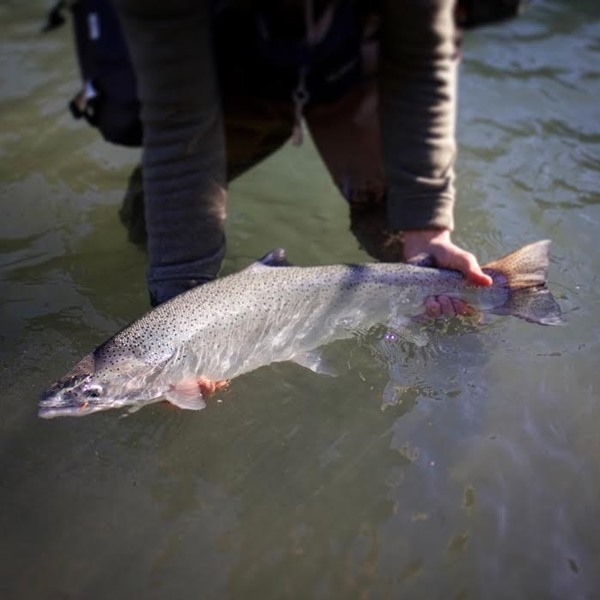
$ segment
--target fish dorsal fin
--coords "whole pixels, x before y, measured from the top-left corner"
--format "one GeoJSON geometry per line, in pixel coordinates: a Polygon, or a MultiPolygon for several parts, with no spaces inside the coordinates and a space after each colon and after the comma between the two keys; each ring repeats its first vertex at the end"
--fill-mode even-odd
{"type": "Polygon", "coordinates": [[[248,266],[245,270],[248,271],[260,270],[266,267],[288,267],[293,266],[287,259],[285,248],[276,248],[257,261],[248,266]]]}

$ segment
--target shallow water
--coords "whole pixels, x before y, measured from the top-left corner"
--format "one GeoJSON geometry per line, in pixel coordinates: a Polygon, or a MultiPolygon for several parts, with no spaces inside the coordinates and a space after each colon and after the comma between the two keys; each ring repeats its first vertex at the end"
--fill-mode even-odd
{"type": "MultiPolygon", "coordinates": [[[[393,349],[400,402],[383,407],[381,397],[389,377],[381,356],[367,342],[337,342],[326,352],[343,370],[338,378],[321,377],[292,364],[272,365],[241,377],[200,413],[177,411],[158,403],[127,417],[116,411],[81,418],[43,421],[35,416],[38,392],[93,347],[147,309],[144,254],[129,242],[117,214],[137,152],[111,147],[66,112],[65,103],[79,86],[68,28],[45,36],[37,34],[45,3],[1,5],[0,70],[0,381],[3,409],[0,431],[0,576],[3,598],[464,598],[594,598],[600,585],[599,317],[600,131],[600,13],[595,2],[537,2],[516,22],[467,34],[464,44],[459,137],[457,240],[485,261],[532,240],[553,239],[550,284],[567,315],[567,328],[543,328],[511,318],[495,319],[478,331],[439,327],[429,346],[393,349]]],[[[309,144],[299,149],[289,147],[232,185],[229,209],[229,246],[224,272],[235,271],[275,246],[284,246],[298,265],[370,260],[348,230],[348,213],[309,144]]]]}

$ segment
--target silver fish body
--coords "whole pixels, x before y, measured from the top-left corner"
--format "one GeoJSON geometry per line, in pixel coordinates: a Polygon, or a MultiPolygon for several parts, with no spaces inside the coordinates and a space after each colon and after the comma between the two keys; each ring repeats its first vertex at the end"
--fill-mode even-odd
{"type": "Polygon", "coordinates": [[[485,267],[495,280],[490,287],[478,287],[468,284],[459,272],[393,263],[300,267],[287,265],[283,251],[275,251],[245,270],[193,289],[155,308],[118,333],[87,356],[69,373],[53,385],[42,397],[39,413],[41,417],[74,416],[129,405],[144,405],[164,398],[183,408],[198,409],[205,405],[199,387],[180,384],[197,380],[224,381],[271,363],[291,360],[316,371],[324,371],[314,350],[332,341],[352,336],[354,331],[367,329],[379,323],[391,324],[419,309],[428,296],[442,294],[463,299],[481,310],[514,315],[539,323],[556,325],[561,322],[560,309],[545,286],[548,242],[542,240],[485,267]]]}

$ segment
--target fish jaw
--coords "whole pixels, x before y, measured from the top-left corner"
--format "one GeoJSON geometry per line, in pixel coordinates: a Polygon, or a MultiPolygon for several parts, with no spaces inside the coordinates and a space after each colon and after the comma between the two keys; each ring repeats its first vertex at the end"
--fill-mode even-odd
{"type": "Polygon", "coordinates": [[[114,402],[103,397],[103,387],[99,384],[94,383],[93,378],[89,375],[72,384],[61,387],[60,382],[54,385],[42,395],[39,403],[38,416],[47,419],[66,416],[84,416],[96,412],[109,409],[114,407],[114,402]]]}
{"type": "Polygon", "coordinates": [[[44,393],[39,403],[38,416],[46,419],[69,416],[76,417],[88,415],[97,412],[128,406],[139,406],[159,401],[163,395],[162,391],[153,391],[139,388],[131,390],[110,393],[110,387],[105,387],[91,377],[72,387],[60,389],[52,388],[44,393]]]}
{"type": "Polygon", "coordinates": [[[83,359],[76,367],[42,394],[39,404],[38,416],[47,419],[68,416],[81,416],[116,408],[148,404],[159,400],[163,394],[165,390],[148,384],[147,380],[143,377],[107,377],[105,373],[95,373],[93,366],[94,357],[91,353],[83,359]]]}

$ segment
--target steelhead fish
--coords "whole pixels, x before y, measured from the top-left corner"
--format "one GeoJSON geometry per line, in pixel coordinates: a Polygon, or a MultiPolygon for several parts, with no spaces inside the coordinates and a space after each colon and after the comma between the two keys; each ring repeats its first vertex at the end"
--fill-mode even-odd
{"type": "Polygon", "coordinates": [[[331,341],[351,337],[356,329],[364,330],[378,324],[393,324],[419,308],[427,297],[441,294],[462,299],[475,308],[500,315],[513,315],[534,323],[549,325],[562,325],[560,308],[546,286],[549,240],[544,240],[524,247],[482,268],[494,279],[489,287],[472,286],[458,271],[421,267],[398,263],[299,267],[288,264],[283,249],[276,250],[244,270],[192,289],[153,309],[123,329],[84,358],[66,375],[47,390],[40,401],[39,416],[46,418],[86,415],[98,411],[127,406],[137,407],[164,399],[181,408],[197,410],[206,406],[202,395],[230,379],[273,362],[292,361],[318,372],[327,372],[316,350],[331,341]]]}

